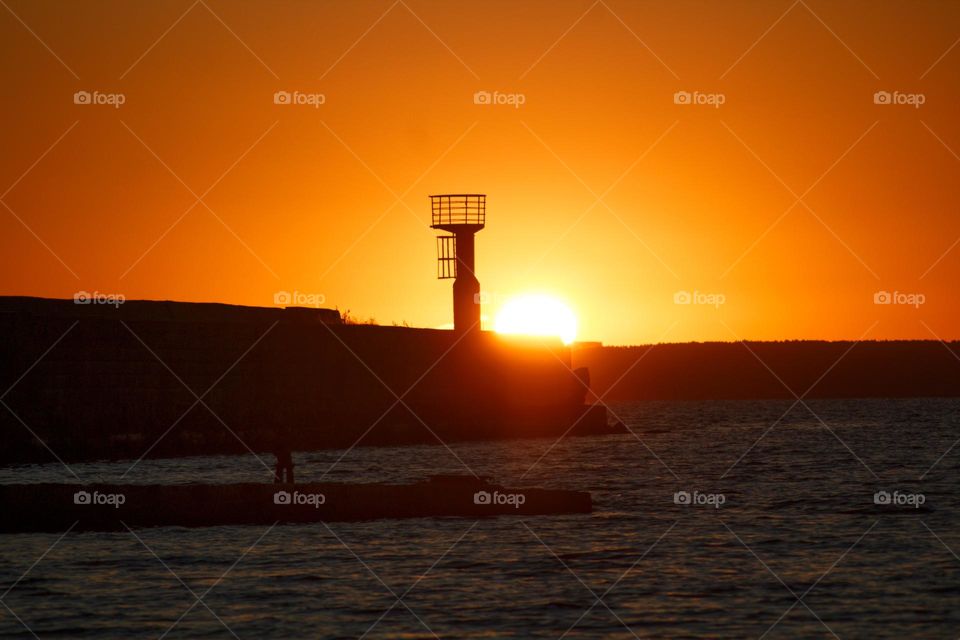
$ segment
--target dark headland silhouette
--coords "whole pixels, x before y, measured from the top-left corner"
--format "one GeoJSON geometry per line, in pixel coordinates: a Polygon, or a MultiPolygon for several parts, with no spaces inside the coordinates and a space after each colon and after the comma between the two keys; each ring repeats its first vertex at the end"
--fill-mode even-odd
{"type": "Polygon", "coordinates": [[[414,444],[520,437],[558,436],[574,425],[570,435],[613,433],[605,409],[590,404],[585,381],[605,402],[640,400],[789,399],[811,388],[808,398],[960,396],[960,361],[938,341],[840,342],[796,341],[735,343],[695,343],[629,347],[575,346],[572,350],[553,340],[514,340],[480,330],[465,336],[449,331],[341,323],[339,313],[329,309],[243,307],[217,304],[130,301],[120,306],[76,305],[74,301],[0,296],[0,383],[11,390],[3,402],[11,408],[0,413],[0,460],[5,464],[54,461],[53,451],[66,461],[260,452],[274,454],[280,441],[293,451],[352,446],[414,444]]]}

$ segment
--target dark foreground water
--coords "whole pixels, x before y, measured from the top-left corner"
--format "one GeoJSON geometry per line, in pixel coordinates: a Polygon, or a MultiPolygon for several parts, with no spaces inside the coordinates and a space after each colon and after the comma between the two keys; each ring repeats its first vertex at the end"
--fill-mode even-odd
{"type": "MultiPolygon", "coordinates": [[[[712,637],[954,638],[960,633],[960,527],[958,488],[960,446],[947,452],[960,436],[960,400],[818,401],[796,407],[777,423],[791,402],[649,403],[613,406],[637,435],[473,444],[319,452],[296,456],[299,480],[319,480],[330,468],[329,481],[410,481],[435,473],[476,472],[510,485],[587,489],[594,494],[594,515],[471,520],[433,519],[265,527],[167,528],[118,533],[0,535],[0,637],[195,638],[405,637],[409,638],[712,637]]],[[[267,471],[254,456],[139,462],[124,481],[148,483],[257,481],[267,479],[267,471]]],[[[0,482],[77,481],[60,465],[0,470],[0,482]]],[[[70,465],[83,481],[118,481],[131,463],[70,465]]]]}

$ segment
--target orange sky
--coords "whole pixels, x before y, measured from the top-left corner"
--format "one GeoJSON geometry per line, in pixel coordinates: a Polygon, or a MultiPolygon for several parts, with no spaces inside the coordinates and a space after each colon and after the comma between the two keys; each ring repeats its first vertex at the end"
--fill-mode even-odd
{"type": "Polygon", "coordinates": [[[487,192],[489,225],[478,237],[478,275],[494,309],[516,292],[545,291],[565,298],[580,316],[580,337],[618,344],[664,341],[753,339],[960,338],[960,246],[950,250],[960,235],[960,45],[960,4],[943,2],[523,2],[223,2],[7,2],[2,9],[4,153],[0,159],[1,294],[69,297],[79,290],[121,293],[127,297],[269,305],[278,289],[322,295],[330,305],[385,322],[437,327],[451,320],[450,282],[435,280],[435,233],[429,229],[428,193],[487,192]],[[74,91],[124,94],[123,106],[73,104],[74,91]],[[323,106],[273,104],[275,91],[324,94],[323,106]],[[473,104],[476,91],[521,93],[523,106],[473,104]],[[873,304],[877,291],[923,294],[922,306],[873,304]],[[922,106],[874,104],[875,91],[922,94],[922,106]],[[723,94],[722,106],[674,104],[677,91],[723,94]],[[682,291],[722,295],[723,305],[673,303],[682,291]]]}

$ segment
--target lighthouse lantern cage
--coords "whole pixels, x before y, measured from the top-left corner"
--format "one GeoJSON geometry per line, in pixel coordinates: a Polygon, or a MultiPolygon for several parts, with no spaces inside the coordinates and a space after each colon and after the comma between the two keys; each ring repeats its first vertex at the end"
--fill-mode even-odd
{"type": "Polygon", "coordinates": [[[430,195],[432,216],[431,227],[452,232],[471,230],[475,232],[481,230],[485,225],[486,196],[482,194],[446,194],[442,195],[430,195]]]}

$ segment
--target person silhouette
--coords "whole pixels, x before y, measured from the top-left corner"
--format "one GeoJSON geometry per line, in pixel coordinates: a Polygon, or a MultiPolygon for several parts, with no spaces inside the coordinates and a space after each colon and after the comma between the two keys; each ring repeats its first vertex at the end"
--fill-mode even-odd
{"type": "Polygon", "coordinates": [[[286,483],[294,484],[294,465],[291,452],[288,447],[282,446],[277,448],[275,453],[276,461],[274,483],[284,483],[284,474],[286,477],[286,483]]]}

